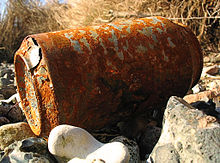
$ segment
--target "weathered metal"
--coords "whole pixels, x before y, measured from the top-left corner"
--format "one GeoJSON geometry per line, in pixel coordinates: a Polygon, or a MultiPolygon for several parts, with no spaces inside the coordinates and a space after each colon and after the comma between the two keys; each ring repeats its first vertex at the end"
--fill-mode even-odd
{"type": "Polygon", "coordinates": [[[187,28],[160,17],[153,17],[114,23],[97,26],[91,26],[80,28],[40,34],[32,35],[25,38],[21,46],[16,53],[15,58],[15,66],[17,86],[23,109],[29,124],[33,131],[37,135],[48,135],[51,129],[58,125],[63,123],[70,124],[84,128],[90,131],[96,129],[102,128],[103,126],[112,124],[123,118],[129,117],[131,114],[142,113],[150,107],[165,105],[167,100],[171,95],[182,96],[199,80],[202,68],[202,55],[200,46],[194,34],[187,28]]]}

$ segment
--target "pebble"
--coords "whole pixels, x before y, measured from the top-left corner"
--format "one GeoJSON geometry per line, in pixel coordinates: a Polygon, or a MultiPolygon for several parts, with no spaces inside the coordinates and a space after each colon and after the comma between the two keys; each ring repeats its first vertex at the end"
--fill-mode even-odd
{"type": "Polygon", "coordinates": [[[4,150],[7,146],[16,141],[17,141],[30,137],[36,137],[32,131],[27,123],[23,122],[18,122],[20,123],[7,124],[0,127],[0,150],[4,150]]]}
{"type": "Polygon", "coordinates": [[[10,96],[16,93],[16,85],[14,83],[14,76],[15,78],[14,71],[14,64],[5,64],[1,63],[0,66],[0,94],[2,94],[3,95],[5,99],[9,98],[10,96]]]}
{"type": "Polygon", "coordinates": [[[220,74],[220,66],[214,65],[215,66],[208,67],[208,70],[207,68],[206,73],[213,76],[218,75],[220,74]]]}
{"type": "Polygon", "coordinates": [[[92,135],[85,130],[81,128],[69,125],[60,125],[56,127],[50,132],[50,134],[48,140],[48,148],[50,152],[50,153],[54,155],[58,161],[63,162],[65,161],[76,162],[76,158],[79,162],[79,160],[84,161],[92,161],[101,159],[107,163],[127,163],[129,160],[130,156],[127,147],[123,144],[119,142],[115,142],[109,143],[104,144],[95,139],[92,135]]]}
{"type": "Polygon", "coordinates": [[[20,141],[17,141],[6,147],[2,153],[3,154],[1,158],[0,156],[0,162],[3,163],[57,163],[57,161],[49,152],[47,148],[47,143],[44,139],[40,138],[35,138],[31,137],[20,141]]]}

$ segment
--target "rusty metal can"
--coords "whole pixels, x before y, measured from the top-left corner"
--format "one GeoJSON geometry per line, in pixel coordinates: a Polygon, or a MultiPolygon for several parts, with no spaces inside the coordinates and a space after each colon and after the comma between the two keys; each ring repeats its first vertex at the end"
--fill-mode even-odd
{"type": "Polygon", "coordinates": [[[64,123],[82,127],[90,131],[101,128],[107,125],[112,124],[137,112],[143,113],[150,107],[155,105],[160,106],[164,106],[170,96],[174,95],[179,96],[183,96],[199,80],[203,63],[201,49],[197,39],[193,33],[186,27],[182,26],[160,17],[152,17],[113,23],[96,26],[91,26],[54,32],[31,35],[26,37],[15,55],[15,66],[17,86],[21,101],[22,107],[31,128],[36,135],[48,135],[51,129],[60,124],[64,123]],[[141,107],[133,107],[137,105],[141,107]]]}

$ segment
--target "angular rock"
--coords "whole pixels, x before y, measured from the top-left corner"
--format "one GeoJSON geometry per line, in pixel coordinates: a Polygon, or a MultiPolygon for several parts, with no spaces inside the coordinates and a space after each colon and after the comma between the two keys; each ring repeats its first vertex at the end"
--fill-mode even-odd
{"type": "Polygon", "coordinates": [[[56,159],[50,154],[47,148],[47,142],[44,140],[40,138],[29,138],[21,141],[17,141],[12,144],[6,148],[5,147],[4,154],[0,160],[0,162],[5,163],[48,163],[57,163],[56,159]]]}
{"type": "Polygon", "coordinates": [[[212,99],[217,96],[215,94],[214,92],[209,90],[210,91],[205,91],[194,94],[190,94],[183,97],[185,98],[183,98],[186,102],[191,103],[199,101],[203,101],[208,102],[209,99],[212,99]]]}
{"type": "Polygon", "coordinates": [[[220,162],[220,150],[219,146],[220,142],[220,126],[214,117],[206,115],[201,111],[197,110],[187,103],[182,99],[177,97],[171,97],[168,102],[167,107],[165,111],[164,118],[162,133],[158,142],[154,148],[148,159],[148,162],[161,162],[162,159],[166,159],[167,162],[194,162],[211,163],[220,162]]]}
{"type": "Polygon", "coordinates": [[[48,148],[50,152],[51,153],[56,157],[59,162],[65,162],[69,160],[72,160],[69,162],[83,162],[87,161],[90,162],[97,160],[102,160],[106,162],[116,163],[125,163],[129,161],[129,154],[128,150],[126,146],[119,142],[115,142],[104,144],[98,141],[90,134],[85,130],[81,128],[73,126],[67,125],[60,125],[56,127],[50,132],[50,134],[48,140],[48,148]]]}
{"type": "Polygon", "coordinates": [[[27,123],[23,122],[18,122],[20,123],[8,124],[4,125],[0,127],[0,150],[4,150],[7,146],[16,141],[22,140],[26,138],[32,137],[36,137],[32,131],[27,123]]]}

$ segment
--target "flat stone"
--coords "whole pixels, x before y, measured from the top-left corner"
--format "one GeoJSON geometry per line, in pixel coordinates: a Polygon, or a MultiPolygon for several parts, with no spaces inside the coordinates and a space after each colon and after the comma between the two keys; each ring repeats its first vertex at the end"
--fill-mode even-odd
{"type": "Polygon", "coordinates": [[[3,150],[12,143],[16,141],[22,140],[26,138],[32,137],[36,137],[32,131],[27,123],[23,122],[18,122],[20,123],[7,124],[0,127],[0,150],[3,150]]]}

